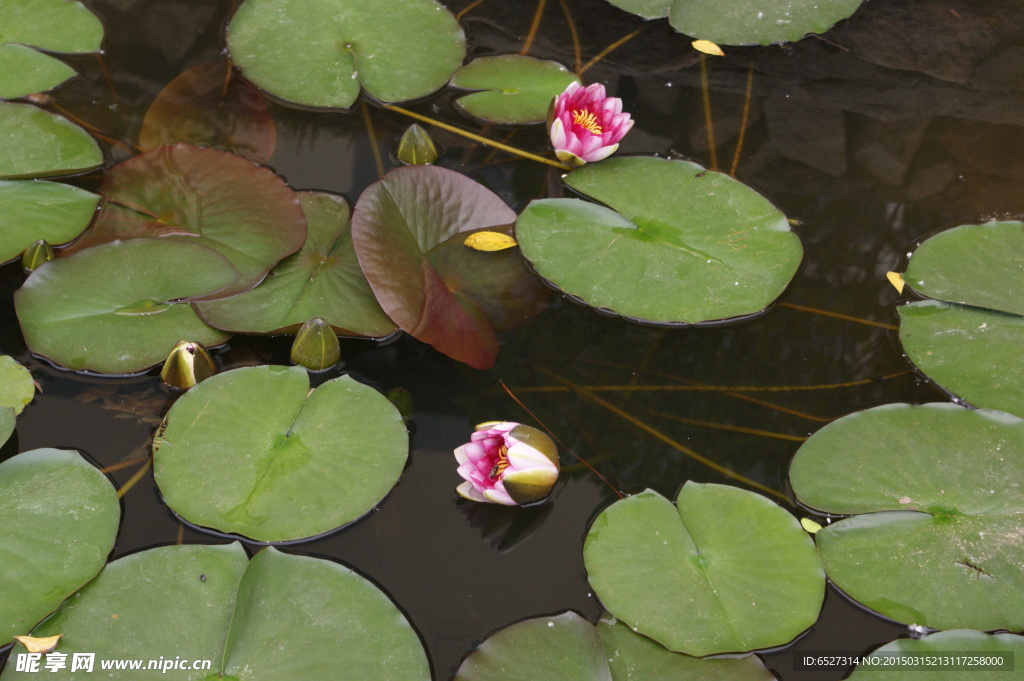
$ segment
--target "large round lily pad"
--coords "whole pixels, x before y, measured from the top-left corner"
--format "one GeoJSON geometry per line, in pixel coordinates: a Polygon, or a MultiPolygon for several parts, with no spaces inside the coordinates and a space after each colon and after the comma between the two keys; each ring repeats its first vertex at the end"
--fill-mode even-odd
{"type": "Polygon", "coordinates": [[[803,249],[783,214],[760,195],[727,175],[709,171],[693,163],[649,158],[618,158],[587,165],[569,174],[565,181],[571,187],[608,207],[575,199],[549,199],[533,201],[520,216],[515,231],[523,253],[543,277],[592,306],[647,321],[667,323],[696,323],[762,312],[785,289],[800,263],[803,249]]]}
{"type": "Polygon", "coordinates": [[[266,99],[255,87],[237,75],[228,61],[222,59],[194,67],[179,75],[162,90],[146,112],[139,135],[139,148],[146,152],[164,145],[179,142],[231,151],[259,163],[267,163],[276,145],[276,127],[266,99]]]}
{"type": "Polygon", "coordinates": [[[542,679],[558,679],[562,681],[613,681],[601,641],[593,625],[572,611],[553,616],[528,619],[505,628],[492,635],[464,660],[453,681],[536,681],[542,679]]]}
{"type": "Polygon", "coordinates": [[[362,193],[352,216],[352,239],[361,267],[384,311],[405,331],[451,357],[477,368],[487,368],[494,364],[498,348],[493,326],[510,326],[531,316],[540,306],[544,298],[514,249],[486,253],[464,246],[465,237],[474,230],[497,229],[515,222],[515,214],[499,197],[480,184],[456,172],[432,166],[416,165],[394,169],[362,193]]]}
{"type": "Polygon", "coordinates": [[[669,22],[676,30],[693,37],[727,45],[769,44],[799,40],[808,35],[825,33],[841,20],[848,18],[859,8],[862,0],[775,0],[768,2],[761,0],[731,0],[727,3],[716,0],[675,0],[669,13],[669,22]]]}
{"type": "Polygon", "coordinates": [[[977,308],[934,301],[923,301],[899,307],[900,325],[899,334],[904,350],[917,367],[942,388],[962,398],[973,406],[997,409],[1024,416],[1024,363],[1019,352],[1024,345],[1024,317],[977,308]]]}
{"type": "Polygon", "coordinates": [[[35,387],[31,373],[11,356],[0,355],[0,407],[5,407],[13,409],[15,414],[20,413],[33,398],[35,393],[35,387]]]}
{"type": "Polygon", "coordinates": [[[924,241],[912,254],[905,276],[906,283],[918,292],[930,298],[1016,314],[1024,316],[1024,262],[1019,255],[1024,252],[1024,223],[1013,221],[995,221],[979,225],[965,225],[944,231],[924,241]]]}
{"type": "Polygon", "coordinates": [[[532,681],[552,679],[569,681],[773,681],[773,677],[756,656],[726,659],[702,659],[670,651],[650,639],[633,632],[628,626],[613,620],[603,620],[595,627],[574,612],[568,611],[558,615],[528,619],[509,626],[492,635],[464,660],[453,681],[532,681]]]}
{"type": "Polygon", "coordinates": [[[165,359],[177,342],[184,339],[210,346],[222,343],[230,336],[203,323],[188,304],[176,301],[221,290],[236,280],[239,273],[217,252],[199,244],[157,239],[136,239],[105,244],[48,263],[34,271],[13,298],[25,340],[31,350],[69,369],[119,374],[140,372],[165,359]]]}
{"type": "Polygon", "coordinates": [[[65,598],[91,579],[103,566],[114,544],[120,519],[120,507],[115,490],[107,478],[76,452],[52,449],[39,449],[20,454],[0,464],[0,647],[17,635],[26,635],[44,617],[58,607],[65,598]]]}
{"type": "Polygon", "coordinates": [[[676,506],[652,490],[616,502],[599,515],[588,532],[584,547],[584,558],[591,586],[608,611],[638,632],[672,650],[697,656],[762,649],[787,643],[816,622],[824,596],[824,574],[810,538],[791,514],[762,496],[735,487],[687,482],[677,497],[676,506]]]}
{"type": "Polygon", "coordinates": [[[818,34],[826,32],[838,22],[851,16],[861,4],[862,0],[775,0],[768,2],[761,0],[732,0],[728,2],[713,0],[607,0],[613,5],[648,19],[666,17],[675,29],[692,37],[728,45],[766,44],[795,41],[813,33],[818,34]]]}
{"type": "Polygon", "coordinates": [[[261,541],[278,542],[322,534],[354,520],[371,510],[396,483],[408,456],[408,435],[401,415],[382,394],[346,376],[331,380],[310,391],[307,372],[300,367],[261,366],[234,370],[206,379],[177,400],[167,415],[153,443],[155,479],[167,504],[189,522],[261,541]]]}
{"type": "Polygon", "coordinates": [[[562,93],[572,82],[579,82],[579,78],[559,63],[520,55],[482,56],[461,67],[453,74],[450,85],[461,89],[481,91],[458,98],[455,103],[457,107],[469,115],[491,123],[504,124],[526,124],[544,121],[553,98],[562,93]]]}
{"type": "Polygon", "coordinates": [[[225,256],[241,274],[231,286],[217,292],[216,299],[250,290],[259,283],[274,265],[300,248],[305,239],[305,219],[296,194],[272,171],[230,153],[183,144],[174,144],[139,155],[111,169],[104,177],[99,189],[106,201],[92,228],[68,249],[73,252],[118,239],[146,238],[202,244],[225,256]]]}
{"type": "Polygon", "coordinates": [[[360,268],[352,243],[349,208],[343,197],[321,192],[300,192],[299,196],[307,222],[307,237],[302,249],[279,263],[262,283],[252,290],[231,298],[196,305],[200,317],[215,327],[235,332],[256,333],[291,332],[313,317],[323,318],[340,334],[383,338],[398,329],[381,307],[360,268]]]}
{"type": "Polygon", "coordinates": [[[87,191],[68,185],[50,182],[0,181],[0,264],[16,257],[35,241],[42,239],[53,245],[62,244],[76,237],[87,227],[93,216],[100,197],[87,191]]]}
{"type": "Polygon", "coordinates": [[[3,446],[14,432],[16,423],[16,415],[14,409],[9,407],[0,407],[0,446],[3,446]]]}
{"type": "Polygon", "coordinates": [[[986,410],[971,410],[944,403],[919,406],[888,405],[849,415],[820,429],[799,450],[789,471],[794,491],[801,502],[823,513],[862,514],[831,524],[814,535],[828,576],[841,589],[862,604],[894,620],[942,629],[957,628],[1024,630],[1024,535],[1024,498],[1020,486],[1024,476],[1024,421],[1008,414],[986,410]]]}
{"type": "Polygon", "coordinates": [[[245,0],[228,26],[227,40],[232,60],[249,80],[279,98],[306,106],[350,108],[363,87],[372,98],[389,103],[423,97],[443,87],[465,56],[465,37],[453,14],[433,0],[245,0]]]}
{"type": "Polygon", "coordinates": [[[103,163],[103,156],[97,143],[86,131],[63,118],[28,104],[0,102],[0,157],[0,178],[26,178],[74,174],[97,167],[103,163]]]}
{"type": "Polygon", "coordinates": [[[74,70],[55,58],[37,51],[30,46],[53,52],[72,53],[95,52],[99,50],[104,30],[98,19],[82,3],[72,0],[0,0],[0,98],[10,99],[51,89],[74,75],[74,70]]]}
{"type": "Polygon", "coordinates": [[[993,635],[971,630],[954,630],[934,633],[920,639],[898,639],[878,648],[870,653],[873,658],[880,659],[883,663],[858,666],[848,678],[852,681],[913,681],[926,677],[928,681],[1019,681],[1022,677],[1020,661],[1024,655],[1024,637],[1006,633],[993,635]]]}
{"type": "MultiPolygon", "coordinates": [[[[363,578],[341,565],[317,558],[288,555],[267,547],[249,561],[239,544],[212,546],[169,546],[136,553],[109,564],[98,577],[35,632],[36,637],[64,633],[58,652],[68,653],[95,653],[97,673],[100,659],[154,659],[210,662],[205,669],[104,670],[104,679],[172,679],[183,681],[203,681],[207,679],[302,679],[306,681],[334,681],[342,669],[353,678],[385,681],[430,681],[427,660],[415,631],[386,595],[363,578]]],[[[10,664],[1,677],[4,681],[33,678],[39,674],[19,673],[10,664]]],[[[82,678],[82,672],[72,673],[69,666],[46,676],[61,679],[82,678]]]]}

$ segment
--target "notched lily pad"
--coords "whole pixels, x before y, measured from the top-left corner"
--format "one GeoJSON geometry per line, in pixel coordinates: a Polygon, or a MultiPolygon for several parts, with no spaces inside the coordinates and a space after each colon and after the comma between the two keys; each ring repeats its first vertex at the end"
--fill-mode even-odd
{"type": "Polygon", "coordinates": [[[874,650],[870,654],[878,658],[892,660],[897,657],[916,657],[902,665],[866,665],[857,667],[848,678],[852,681],[904,681],[921,677],[921,670],[927,669],[927,681],[1014,681],[1021,678],[1019,662],[1024,653],[1024,637],[1011,634],[1000,634],[992,635],[970,630],[954,630],[934,633],[920,639],[898,639],[874,650]],[[925,666],[937,658],[945,658],[943,666],[925,666]],[[980,665],[970,658],[989,658],[989,664],[980,665]],[[957,664],[949,658],[965,658],[965,664],[957,664]]]}
{"type": "Polygon", "coordinates": [[[306,236],[306,222],[296,194],[272,171],[230,153],[183,144],[174,144],[139,155],[111,169],[104,177],[99,189],[106,201],[92,228],[65,251],[71,253],[118,239],[146,238],[200,244],[216,251],[229,260],[241,274],[231,286],[216,293],[216,299],[250,290],[260,282],[274,265],[300,248],[306,236]]]}
{"type": "Polygon", "coordinates": [[[72,186],[52,182],[34,181],[0,181],[0,263],[14,259],[33,243],[41,239],[52,245],[63,244],[73,239],[86,229],[93,216],[100,197],[87,191],[72,186]]]}
{"type": "Polygon", "coordinates": [[[651,638],[671,650],[697,656],[765,649],[787,643],[816,622],[824,596],[825,578],[812,541],[791,514],[762,496],[733,487],[687,482],[679,493],[676,505],[651,490],[616,502],[602,512],[593,523],[584,542],[584,558],[591,586],[608,611],[639,633],[651,638]]]}
{"type": "Polygon", "coordinates": [[[300,192],[299,197],[307,222],[307,235],[303,248],[278,264],[261,284],[249,292],[228,299],[195,305],[201,317],[215,327],[234,332],[253,333],[293,332],[302,324],[314,317],[324,318],[339,334],[353,336],[386,337],[398,329],[381,307],[360,268],[352,242],[349,207],[343,197],[322,192],[300,192]]]}
{"type": "Polygon", "coordinates": [[[799,501],[824,513],[861,514],[831,524],[814,535],[829,579],[855,600],[891,619],[941,629],[960,628],[1024,630],[1024,538],[1020,529],[1024,519],[1024,455],[1024,421],[1008,414],[987,410],[970,410],[950,404],[900,405],[878,407],[844,417],[820,429],[797,451],[789,475],[799,501]]]}
{"type": "Polygon", "coordinates": [[[361,267],[384,311],[405,331],[451,357],[477,368],[489,368],[495,361],[498,348],[494,328],[507,328],[528,319],[543,306],[544,295],[514,249],[489,253],[466,248],[463,242],[472,231],[497,231],[515,221],[515,214],[501,199],[485,187],[453,171],[432,166],[418,165],[394,169],[362,193],[352,218],[352,239],[361,267]]]}
{"type": "Polygon", "coordinates": [[[944,231],[925,240],[914,252],[910,259],[905,277],[906,283],[919,293],[930,298],[1024,316],[1024,262],[1019,255],[1024,252],[1024,223],[1015,221],[994,221],[979,225],[965,225],[944,231]]]}
{"type": "Polygon", "coordinates": [[[74,75],[75,71],[60,61],[33,48],[60,53],[80,53],[99,51],[104,30],[98,19],[84,5],[74,0],[0,0],[0,98],[11,99],[51,89],[74,75]]]}
{"type": "Polygon", "coordinates": [[[339,0],[247,0],[239,8],[228,27],[227,40],[232,60],[249,80],[275,96],[298,105],[350,108],[363,88],[372,98],[389,103],[424,97],[443,87],[465,56],[465,34],[452,14],[435,0],[339,0]]]}
{"type": "Polygon", "coordinates": [[[100,166],[103,162],[103,156],[97,143],[86,131],[62,117],[50,113],[29,104],[0,102],[0,137],[4,142],[0,147],[0,179],[43,177],[75,174],[100,166]]]}
{"type": "Polygon", "coordinates": [[[208,147],[215,147],[247,157],[258,163],[267,163],[276,145],[276,128],[266,100],[258,90],[238,76],[226,60],[218,60],[189,69],[170,82],[160,93],[145,113],[139,138],[139,148],[148,151],[170,143],[181,142],[208,147]]]}
{"type": "MultiPolygon", "coordinates": [[[[97,659],[205,660],[213,664],[207,670],[105,670],[105,678],[127,681],[152,678],[202,679],[291,678],[307,681],[335,681],[341,668],[353,678],[386,681],[430,681],[429,667],[421,643],[407,620],[384,593],[353,571],[330,561],[281,553],[271,547],[263,550],[250,561],[239,544],[214,546],[168,546],[135,553],[109,564],[100,575],[33,633],[38,636],[64,632],[58,653],[94,653],[97,659]]],[[[17,671],[9,664],[0,678],[6,681],[35,678],[38,674],[17,671]]],[[[70,673],[69,666],[46,675],[58,679],[81,678],[83,672],[70,673]]]]}
{"type": "Polygon", "coordinates": [[[401,415],[382,394],[346,376],[331,380],[310,391],[307,372],[300,367],[261,366],[233,370],[206,379],[180,398],[171,408],[154,440],[154,476],[166,503],[188,522],[266,542],[279,542],[319,535],[353,521],[371,510],[396,483],[408,456],[408,435],[401,415]]]}
{"type": "Polygon", "coordinates": [[[790,229],[786,217],[759,194],[728,176],[688,162],[638,157],[611,159],[580,168],[566,176],[566,184],[606,206],[575,199],[534,200],[519,216],[515,232],[523,253],[541,275],[566,292],[597,308],[604,308],[621,315],[653,322],[693,324],[753,314],[764,310],[787,287],[803,256],[799,239],[790,229]]]}
{"type": "Polygon", "coordinates": [[[120,519],[120,506],[114,488],[105,476],[76,452],[52,449],[39,449],[20,454],[0,464],[0,647],[17,635],[27,634],[34,625],[60,605],[62,601],[100,571],[113,547],[120,519]]]}
{"type": "Polygon", "coordinates": [[[544,121],[553,98],[564,91],[573,82],[579,82],[579,78],[559,63],[520,55],[482,56],[461,67],[453,74],[450,84],[460,89],[481,91],[459,97],[455,103],[457,108],[474,117],[496,124],[526,124],[544,121]]]}
{"type": "Polygon", "coordinates": [[[210,346],[221,344],[230,336],[208,326],[197,317],[189,304],[178,301],[218,291],[238,280],[238,273],[226,258],[201,244],[159,239],[135,239],[104,244],[46,264],[35,271],[15,294],[15,307],[28,348],[65,368],[115,374],[138,373],[162,361],[183,337],[210,346]]]}
{"type": "Polygon", "coordinates": [[[35,392],[34,382],[30,372],[12,357],[5,355],[0,355],[0,408],[4,407],[13,409],[15,414],[21,413],[25,406],[33,399],[35,392]]]}
{"type": "Polygon", "coordinates": [[[862,0],[775,0],[771,3],[760,0],[732,0],[726,3],[715,0],[674,0],[669,13],[669,22],[677,31],[696,38],[709,40],[715,43],[730,45],[768,44],[797,41],[808,35],[825,33],[840,21],[849,17],[859,8],[862,0]]]}
{"type": "Polygon", "coordinates": [[[907,355],[921,371],[942,388],[962,398],[973,406],[996,409],[1024,416],[1024,363],[1021,359],[1020,348],[1024,346],[1024,317],[977,308],[935,301],[924,301],[899,306],[900,327],[899,332],[900,340],[907,355]]]}
{"type": "Polygon", "coordinates": [[[628,626],[613,620],[603,620],[595,627],[574,612],[569,611],[557,615],[527,619],[509,626],[493,634],[463,661],[453,681],[534,681],[538,679],[556,679],[566,681],[769,681],[774,679],[756,656],[728,659],[702,659],[670,651],[650,639],[633,632],[628,626]]]}

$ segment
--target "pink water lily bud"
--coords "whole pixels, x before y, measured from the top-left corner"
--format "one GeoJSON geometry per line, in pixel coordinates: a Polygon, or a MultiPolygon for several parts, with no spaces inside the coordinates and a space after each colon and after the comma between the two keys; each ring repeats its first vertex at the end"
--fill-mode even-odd
{"type": "Polygon", "coordinates": [[[547,496],[557,479],[559,472],[559,460],[557,450],[550,437],[536,428],[513,422],[488,422],[477,426],[477,431],[472,434],[470,442],[455,449],[454,454],[459,464],[458,473],[466,480],[455,490],[463,497],[474,501],[494,503],[511,506],[538,501],[547,496]]]}
{"type": "Polygon", "coordinates": [[[633,125],[630,114],[622,112],[622,103],[619,98],[607,97],[603,84],[593,84],[585,88],[578,83],[572,82],[563,93],[555,97],[550,107],[547,122],[549,135],[557,157],[560,161],[574,167],[606,158],[617,150],[618,143],[633,125]]]}

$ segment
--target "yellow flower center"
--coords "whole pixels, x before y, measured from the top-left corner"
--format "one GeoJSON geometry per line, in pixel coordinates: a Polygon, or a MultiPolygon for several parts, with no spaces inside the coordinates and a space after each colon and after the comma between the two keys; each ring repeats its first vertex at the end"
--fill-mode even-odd
{"type": "Polygon", "coordinates": [[[593,134],[598,135],[602,134],[602,130],[597,120],[596,115],[592,112],[584,110],[575,110],[573,113],[573,123],[584,128],[593,134]]]}
{"type": "Polygon", "coordinates": [[[499,450],[497,463],[494,465],[489,474],[489,479],[494,479],[500,476],[504,470],[508,468],[510,464],[507,454],[507,446],[502,445],[499,450]]]}

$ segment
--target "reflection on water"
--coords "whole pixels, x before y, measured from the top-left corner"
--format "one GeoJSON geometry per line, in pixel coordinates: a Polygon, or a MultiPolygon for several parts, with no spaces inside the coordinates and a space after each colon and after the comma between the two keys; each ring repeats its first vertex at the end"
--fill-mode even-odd
{"type": "MultiPolygon", "coordinates": [[[[468,508],[456,501],[453,451],[477,422],[506,419],[535,422],[500,386],[499,380],[576,455],[587,460],[624,494],[650,487],[672,497],[685,480],[755,485],[785,495],[787,466],[800,441],[830,419],[883,402],[944,400],[942,394],[911,372],[894,332],[896,294],[883,275],[899,267],[914,243],[942,228],[1024,211],[1021,111],[1024,107],[1024,16],[1015,0],[958,3],[906,0],[899,3],[873,2],[826,36],[783,47],[729,49],[727,57],[707,61],[716,165],[755,187],[794,219],[807,256],[792,285],[768,314],[739,324],[699,329],[658,329],[609,318],[558,298],[530,324],[505,334],[495,369],[472,371],[407,338],[377,350],[358,343],[342,348],[347,369],[384,390],[404,386],[415,398],[413,455],[400,483],[371,516],[334,535],[301,546],[303,551],[347,562],[382,585],[409,615],[428,647],[436,678],[445,680],[477,641],[513,620],[572,608],[593,619],[600,613],[586,582],[580,550],[589,519],[615,498],[614,491],[566,453],[566,476],[549,506],[524,512],[468,508]],[[816,308],[876,323],[824,316],[803,308],[816,308]]],[[[112,162],[131,157],[145,109],[165,84],[188,68],[219,58],[229,0],[94,0],[88,3],[107,23],[106,55],[70,59],[83,75],[54,92],[55,106],[103,132],[112,162]]],[[[42,445],[79,448],[104,467],[138,455],[174,396],[152,375],[123,380],[71,375],[27,354],[10,300],[23,276],[14,264],[0,268],[0,350],[29,365],[43,392],[18,420],[17,436],[0,451],[0,459],[42,445]]],[[[637,121],[619,152],[687,157],[711,164],[697,55],[660,20],[586,71],[586,80],[604,82],[637,121]]],[[[279,143],[269,164],[295,188],[342,192],[352,201],[378,177],[361,113],[299,112],[272,102],[279,143]]],[[[559,192],[557,176],[547,168],[478,147],[452,134],[431,130],[442,151],[441,163],[485,184],[518,210],[530,199],[559,192]]],[[[116,555],[158,544],[212,539],[177,523],[146,476],[128,495],[116,555]]],[[[794,649],[861,651],[903,633],[830,592],[822,619],[794,649]]],[[[531,23],[536,2],[485,2],[463,17],[473,54],[518,52],[531,23]]],[[[598,0],[568,0],[580,34],[582,63],[644,23],[598,0]]],[[[559,4],[550,2],[530,54],[573,65],[577,58],[559,4]]],[[[287,359],[287,342],[238,339],[217,358],[227,367],[287,359]]],[[[385,160],[410,120],[370,105],[373,128],[385,160]]],[[[484,128],[484,133],[536,153],[546,151],[545,132],[535,129],[484,128]]],[[[444,93],[411,108],[465,127],[481,128],[453,113],[444,93]]],[[[791,670],[791,650],[765,658],[780,679],[813,678],[791,670]]],[[[130,466],[111,473],[120,486],[137,470],[130,466]]],[[[98,172],[72,182],[95,190],[98,172]]],[[[818,671],[813,679],[841,678],[846,671],[818,671]]],[[[471,3],[452,0],[453,12],[471,3]]]]}

